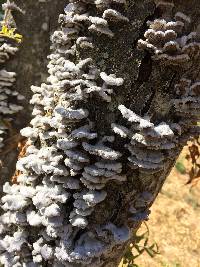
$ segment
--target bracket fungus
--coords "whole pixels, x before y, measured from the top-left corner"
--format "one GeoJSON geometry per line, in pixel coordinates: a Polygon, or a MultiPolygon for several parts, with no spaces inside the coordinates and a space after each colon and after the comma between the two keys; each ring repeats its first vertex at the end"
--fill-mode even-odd
{"type": "Polygon", "coordinates": [[[141,39],[138,42],[138,48],[142,50],[148,50],[152,55],[152,59],[166,66],[178,66],[183,67],[188,66],[188,63],[195,59],[199,58],[200,52],[200,44],[198,34],[197,32],[190,32],[185,35],[185,32],[188,32],[188,26],[191,22],[190,18],[181,12],[177,12],[174,17],[174,20],[172,17],[168,18],[159,18],[152,21],[148,21],[147,24],[150,28],[144,33],[145,40],[141,39]]]}
{"type": "Polygon", "coordinates": [[[170,153],[176,146],[176,136],[173,131],[171,127],[166,122],[162,122],[156,125],[150,122],[149,118],[143,118],[139,116],[124,106],[120,104],[119,109],[122,115],[131,125],[128,129],[123,126],[124,125],[119,125],[117,129],[115,125],[114,124],[113,131],[118,134],[122,137],[127,138],[131,141],[124,146],[129,151],[130,155],[128,159],[130,167],[134,169],[138,169],[142,173],[146,173],[153,174],[162,170],[165,168],[165,162],[169,157],[170,153]],[[118,129],[124,129],[129,130],[128,131],[128,135],[122,134],[118,129]]]}
{"type": "Polygon", "coordinates": [[[15,85],[17,73],[9,71],[5,69],[5,64],[15,55],[18,50],[18,48],[16,42],[12,40],[5,36],[0,36],[0,150],[4,145],[4,140],[8,132],[9,125],[12,121],[13,117],[13,115],[17,113],[23,109],[22,105],[20,105],[20,102],[25,98],[15,90],[15,85]]]}
{"type": "Polygon", "coordinates": [[[189,79],[183,78],[175,85],[176,95],[176,96],[172,101],[173,107],[174,105],[176,115],[179,117],[180,123],[180,124],[189,138],[195,135],[199,136],[198,135],[200,131],[200,127],[196,125],[199,120],[200,114],[200,82],[198,81],[193,81],[189,79]]]}
{"type": "MultiPolygon", "coordinates": [[[[106,184],[110,181],[114,183],[122,183],[126,181],[126,176],[122,172],[121,153],[112,148],[113,136],[100,136],[95,130],[95,123],[90,120],[90,111],[85,103],[92,97],[97,98],[104,102],[111,102],[112,92],[123,84],[123,78],[119,77],[100,68],[90,54],[82,52],[94,48],[93,39],[97,35],[103,35],[107,38],[112,38],[116,33],[109,28],[110,22],[122,25],[128,22],[127,18],[117,10],[111,8],[112,1],[116,5],[124,5],[126,1],[108,0],[71,0],[65,9],[65,14],[61,14],[59,18],[61,29],[54,32],[51,38],[52,44],[48,67],[49,76],[46,83],[41,84],[41,86],[32,86],[33,96],[31,102],[34,106],[31,126],[21,130],[22,135],[28,138],[26,155],[17,161],[17,170],[21,172],[17,179],[18,184],[4,186],[4,195],[2,199],[2,208],[4,212],[0,218],[1,223],[0,232],[0,261],[5,267],[18,266],[22,264],[28,266],[71,266],[101,266],[101,257],[110,251],[119,244],[127,241],[130,237],[130,228],[126,225],[116,225],[111,222],[97,225],[90,220],[95,207],[107,199],[106,184]],[[88,5],[92,5],[98,16],[89,11],[88,5]]],[[[9,73],[9,79],[15,79],[9,73]]]]}

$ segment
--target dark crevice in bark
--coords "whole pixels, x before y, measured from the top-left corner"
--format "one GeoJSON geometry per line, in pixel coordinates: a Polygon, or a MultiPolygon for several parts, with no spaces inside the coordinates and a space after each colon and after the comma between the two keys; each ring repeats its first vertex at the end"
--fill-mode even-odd
{"type": "Polygon", "coordinates": [[[153,87],[152,88],[152,92],[149,98],[145,103],[145,105],[141,111],[141,115],[143,116],[143,115],[147,114],[151,106],[153,100],[155,96],[156,91],[155,91],[153,87]]]}
{"type": "Polygon", "coordinates": [[[147,82],[151,74],[152,68],[152,62],[151,55],[148,53],[146,53],[143,58],[141,62],[141,65],[139,71],[138,77],[136,83],[137,81],[138,85],[139,87],[142,83],[147,82]]]}

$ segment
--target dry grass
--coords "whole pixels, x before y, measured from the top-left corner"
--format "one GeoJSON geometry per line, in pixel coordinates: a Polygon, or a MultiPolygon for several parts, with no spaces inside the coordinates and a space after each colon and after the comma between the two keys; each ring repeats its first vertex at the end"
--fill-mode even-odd
{"type": "MultiPolygon", "coordinates": [[[[152,212],[148,224],[150,231],[150,243],[156,242],[159,247],[160,254],[152,258],[148,254],[144,254],[137,259],[136,262],[140,267],[200,267],[200,182],[194,187],[185,184],[189,176],[180,174],[174,167],[162,190],[152,208],[152,212]]],[[[178,160],[186,164],[184,161],[185,149],[184,151],[178,160]]],[[[145,228],[139,230],[144,233],[145,228]]]]}

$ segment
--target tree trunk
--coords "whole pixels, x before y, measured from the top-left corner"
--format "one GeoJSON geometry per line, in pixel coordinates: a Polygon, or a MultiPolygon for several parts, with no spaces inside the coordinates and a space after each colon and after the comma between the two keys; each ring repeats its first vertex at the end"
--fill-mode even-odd
{"type": "MultiPolygon", "coordinates": [[[[79,142],[76,148],[69,149],[60,141],[56,154],[51,159],[47,159],[46,168],[50,166],[52,161],[59,155],[71,160],[72,152],[76,153],[76,166],[83,166],[81,170],[76,171],[65,162],[74,181],[81,180],[80,187],[76,188],[68,184],[63,186],[65,192],[71,193],[69,199],[64,203],[58,205],[63,212],[55,218],[64,218],[60,227],[73,225],[72,234],[66,242],[68,232],[48,239],[41,232],[45,232],[50,219],[45,205],[43,214],[32,199],[20,209],[27,213],[32,210],[47,220],[46,224],[39,223],[36,228],[29,219],[29,225],[23,227],[29,231],[28,235],[29,249],[41,266],[54,266],[83,267],[87,266],[108,267],[117,267],[127,245],[134,240],[130,232],[135,232],[144,220],[148,218],[149,209],[160,190],[188,138],[199,131],[195,126],[199,113],[199,89],[198,84],[200,67],[198,63],[200,53],[199,42],[200,2],[196,0],[186,1],[174,0],[173,10],[171,1],[134,0],[120,1],[97,1],[105,4],[97,8],[90,0],[87,9],[91,17],[101,17],[103,13],[114,35],[107,28],[105,21],[96,22],[90,17],[78,22],[85,27],[77,27],[82,33],[78,37],[86,36],[92,38],[93,50],[84,52],[78,50],[78,44],[70,62],[65,58],[67,68],[75,68],[83,59],[92,58],[94,65],[85,65],[76,72],[93,76],[92,72],[87,73],[89,67],[100,70],[100,76],[90,79],[98,84],[103,80],[108,87],[114,89],[109,101],[108,90],[101,94],[93,86],[94,94],[84,92],[83,101],[76,100],[71,107],[70,97],[75,93],[67,83],[65,89],[69,95],[69,106],[63,102],[63,93],[60,82],[51,78],[49,87],[54,93],[54,106],[44,113],[46,117],[60,119],[59,123],[66,126],[63,131],[74,142],[79,142]],[[71,132],[89,122],[93,122],[91,129],[98,137],[92,139],[91,133],[85,130],[88,136],[77,141],[73,139],[71,132]],[[81,157],[78,152],[82,153],[89,158],[89,163],[78,162],[77,157],[81,157]],[[47,244],[54,254],[49,259],[43,251],[47,244]],[[167,34],[155,35],[156,29],[166,27],[167,34]],[[111,175],[111,171],[115,172],[114,164],[122,164],[122,170],[111,175]],[[92,214],[78,216],[80,211],[84,213],[92,207],[92,214]],[[87,204],[82,194],[92,195],[93,200],[89,199],[87,204]],[[88,32],[88,24],[92,21],[94,34],[88,32]],[[106,197],[100,202],[97,196],[106,192],[106,197]],[[116,10],[121,13],[115,13],[103,12],[110,9],[116,10]],[[33,243],[41,247],[33,252],[33,243]],[[75,115],[70,113],[69,107],[77,112],[75,115]],[[104,2],[111,2],[109,9],[104,2]],[[83,202],[90,206],[83,209],[83,202]],[[156,18],[167,20],[154,22],[156,18]],[[150,26],[154,33],[147,32],[150,26]],[[39,245],[39,236],[44,239],[39,245]],[[172,20],[175,24],[165,25],[172,20]],[[183,42],[189,34],[187,42],[183,42]],[[56,92],[56,86],[61,87],[56,92]],[[99,171],[105,172],[100,176],[99,171]],[[116,140],[111,139],[114,134],[116,140]],[[104,166],[99,168],[101,162],[104,166]]],[[[48,3],[44,15],[39,13],[35,7],[38,3],[31,4],[30,1],[24,1],[22,8],[27,10],[27,25],[21,22],[22,17],[15,19],[21,27],[20,31],[26,38],[20,54],[22,58],[18,64],[19,81],[18,88],[24,83],[27,89],[30,84],[39,84],[45,77],[44,53],[46,57],[47,47],[43,37],[49,35],[40,28],[48,20],[48,25],[52,25],[49,17],[54,16],[54,3],[48,3]],[[28,47],[30,43],[35,49],[31,54],[28,47]],[[28,25],[34,25],[32,34],[28,25]]],[[[65,183],[49,171],[43,170],[36,172],[37,180],[33,187],[37,192],[37,186],[55,186],[65,183]],[[53,176],[54,182],[49,182],[50,174],[53,176]]],[[[57,140],[63,129],[56,125],[54,120],[52,128],[60,128],[53,140],[40,137],[35,141],[29,143],[39,149],[58,145],[57,140]]],[[[65,52],[60,52],[59,34],[54,34],[53,44],[57,54],[65,52]]],[[[32,175],[34,170],[22,164],[21,171],[32,175]]],[[[8,209],[12,213],[11,203],[4,199],[4,210],[8,209]]],[[[25,254],[20,253],[20,263],[25,261],[25,254]]],[[[81,7],[78,1],[76,8],[81,14],[81,7]]],[[[55,221],[51,225],[52,229],[56,230],[55,221]]],[[[10,198],[12,188],[6,192],[10,198]]],[[[44,128],[45,134],[51,129],[44,128]]],[[[61,161],[59,168],[65,164],[61,161]]],[[[58,203],[56,197],[53,204],[58,203]]],[[[52,21],[55,25],[56,18],[52,21]]],[[[33,125],[33,130],[38,127],[33,125]]]]}

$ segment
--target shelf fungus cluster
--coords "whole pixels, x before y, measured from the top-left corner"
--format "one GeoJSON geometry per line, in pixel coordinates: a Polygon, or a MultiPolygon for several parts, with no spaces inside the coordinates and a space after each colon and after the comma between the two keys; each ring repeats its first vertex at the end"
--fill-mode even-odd
{"type": "Polygon", "coordinates": [[[196,135],[198,136],[200,132],[200,127],[196,125],[199,120],[200,116],[200,81],[198,81],[192,82],[191,80],[184,78],[182,78],[175,86],[176,94],[176,98],[172,100],[172,102],[174,106],[176,114],[180,119],[180,124],[186,133],[193,136],[196,135]]]}
{"type": "Polygon", "coordinates": [[[14,91],[14,86],[16,79],[16,73],[14,72],[7,71],[5,68],[5,63],[10,60],[9,59],[15,55],[18,49],[14,41],[13,41],[8,38],[4,37],[0,37],[0,149],[4,146],[3,141],[7,133],[8,127],[9,122],[11,121],[13,116],[12,115],[17,113],[18,112],[24,108],[20,105],[20,102],[24,97],[15,90],[14,91]]]}
{"type": "Polygon", "coordinates": [[[139,116],[123,105],[119,105],[119,109],[124,119],[126,119],[130,125],[129,129],[124,126],[113,123],[112,127],[114,132],[124,138],[127,138],[131,141],[125,145],[131,155],[128,158],[129,163],[130,167],[134,169],[138,169],[142,173],[153,174],[158,172],[164,170],[166,165],[165,163],[170,157],[173,154],[176,147],[177,140],[176,139],[176,135],[173,130],[173,128],[177,128],[175,124],[169,125],[164,122],[159,123],[161,124],[155,125],[150,122],[149,118],[143,118],[139,116]]]}
{"type": "MultiPolygon", "coordinates": [[[[188,63],[194,64],[199,61],[200,53],[200,41],[199,26],[196,31],[189,32],[191,21],[190,17],[181,12],[178,12],[172,17],[174,5],[173,1],[169,0],[159,1],[161,0],[155,0],[156,6],[160,12],[160,18],[147,22],[149,29],[144,33],[145,40],[140,39],[138,42],[138,49],[149,51],[152,55],[152,59],[159,62],[165,66],[171,66],[169,67],[177,66],[189,68],[191,66],[188,63]]],[[[175,92],[176,98],[172,100],[172,105],[177,116],[178,124],[173,124],[172,129],[181,137],[182,141],[187,140],[191,134],[199,134],[199,127],[196,125],[199,120],[200,111],[199,110],[199,81],[192,81],[186,78],[182,78],[175,86],[175,92]]]]}
{"type": "Polygon", "coordinates": [[[93,43],[94,33],[111,38],[115,35],[109,27],[110,21],[122,25],[129,20],[116,10],[112,9],[110,5],[113,1],[115,7],[124,5],[126,1],[118,0],[87,0],[81,1],[73,0],[66,6],[64,15],[60,15],[59,20],[62,30],[55,31],[52,37],[52,52],[49,57],[50,61],[48,65],[49,76],[46,82],[39,87],[32,86],[33,96],[31,102],[34,106],[31,127],[24,128],[21,132],[23,136],[28,138],[26,155],[17,162],[17,169],[20,173],[17,179],[17,184],[10,186],[7,182],[4,186],[4,195],[1,201],[4,212],[0,218],[0,262],[6,267],[11,267],[25,266],[29,267],[50,266],[58,267],[67,266],[102,266],[101,258],[112,251],[116,246],[129,240],[130,236],[130,229],[125,225],[116,225],[109,221],[105,224],[93,224],[89,218],[96,206],[107,198],[106,186],[108,182],[119,183],[126,181],[126,177],[123,173],[120,161],[121,153],[113,149],[114,136],[100,136],[95,130],[95,123],[90,120],[90,111],[87,107],[88,98],[100,98],[105,103],[111,101],[112,92],[123,84],[123,79],[111,73],[100,70],[93,58],[88,56],[94,47],[93,43]],[[89,9],[103,15],[94,16],[94,12],[90,13],[89,9]]]}
{"type": "Polygon", "coordinates": [[[137,195],[133,202],[129,203],[130,205],[129,211],[130,215],[128,221],[133,224],[133,225],[141,222],[142,221],[147,220],[150,213],[149,207],[153,200],[153,195],[149,192],[145,191],[137,195]]]}
{"type": "Polygon", "coordinates": [[[152,55],[152,59],[159,62],[164,65],[169,66],[179,66],[183,67],[188,65],[191,61],[199,58],[200,54],[200,46],[199,35],[198,31],[196,32],[190,32],[188,35],[188,28],[191,22],[190,18],[181,12],[177,12],[174,17],[174,19],[167,17],[160,18],[153,21],[148,21],[149,29],[144,33],[145,40],[141,39],[138,42],[138,48],[142,50],[148,50],[152,55]]]}

